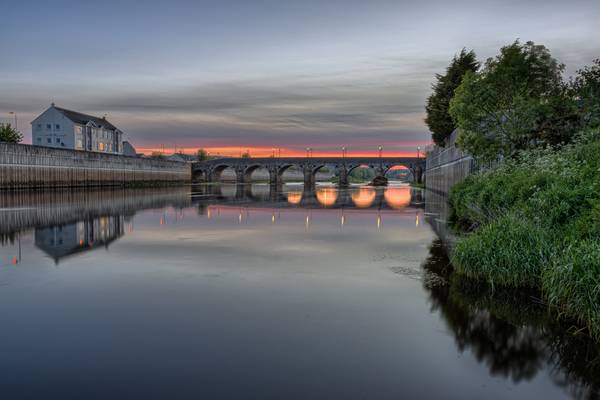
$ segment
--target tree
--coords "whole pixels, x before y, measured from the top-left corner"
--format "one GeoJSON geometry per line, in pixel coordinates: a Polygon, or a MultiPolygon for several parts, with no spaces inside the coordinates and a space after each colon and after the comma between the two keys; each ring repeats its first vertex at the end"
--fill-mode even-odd
{"type": "Polygon", "coordinates": [[[150,156],[151,158],[162,159],[164,158],[164,156],[162,152],[157,151],[153,151],[150,156]]]}
{"type": "Polygon", "coordinates": [[[202,149],[198,149],[197,153],[197,157],[199,161],[204,161],[208,160],[208,152],[204,149],[200,148],[202,149]]]}
{"type": "Polygon", "coordinates": [[[16,129],[12,128],[11,124],[0,124],[0,142],[17,143],[21,142],[23,138],[22,134],[16,129]]]}
{"type": "Polygon", "coordinates": [[[436,82],[432,86],[433,92],[427,100],[426,109],[427,114],[425,121],[432,133],[432,138],[435,143],[440,146],[444,146],[447,138],[452,134],[456,127],[454,122],[449,114],[449,105],[456,89],[461,83],[466,72],[476,72],[480,65],[473,50],[467,52],[464,47],[459,54],[454,56],[444,75],[436,74],[436,82]]]}
{"type": "Polygon", "coordinates": [[[251,158],[250,152],[248,151],[244,152],[242,155],[241,153],[241,158],[251,158]]]}
{"type": "Polygon", "coordinates": [[[579,71],[575,79],[570,82],[570,89],[575,100],[579,115],[581,119],[581,124],[585,126],[595,127],[600,125],[600,59],[595,59],[591,67],[585,67],[579,71]]]}
{"type": "Polygon", "coordinates": [[[450,114],[459,129],[457,144],[464,150],[477,158],[489,160],[502,156],[512,156],[519,150],[544,143],[553,144],[566,141],[574,134],[572,123],[574,111],[561,76],[564,66],[551,57],[550,53],[546,47],[529,42],[522,44],[518,40],[510,45],[503,47],[497,57],[488,59],[480,73],[467,72],[450,103],[450,114]]]}

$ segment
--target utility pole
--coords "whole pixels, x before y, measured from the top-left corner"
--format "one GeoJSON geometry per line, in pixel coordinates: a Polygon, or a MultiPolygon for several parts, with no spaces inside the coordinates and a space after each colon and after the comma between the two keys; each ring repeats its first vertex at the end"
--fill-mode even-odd
{"type": "Polygon", "coordinates": [[[17,113],[12,111],[7,114],[15,116],[14,117],[14,129],[17,130],[18,130],[17,119],[17,113]]]}

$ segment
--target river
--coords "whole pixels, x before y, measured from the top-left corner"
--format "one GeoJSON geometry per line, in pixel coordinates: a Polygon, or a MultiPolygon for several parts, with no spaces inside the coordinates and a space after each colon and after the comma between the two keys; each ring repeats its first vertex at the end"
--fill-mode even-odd
{"type": "Polygon", "coordinates": [[[356,186],[343,190],[321,185],[311,192],[291,183],[275,191],[267,185],[238,186],[226,185],[127,190],[117,189],[0,193],[0,388],[4,398],[101,398],[414,399],[531,399],[598,398],[600,385],[600,353],[597,345],[551,318],[535,293],[492,290],[455,277],[438,235],[444,221],[435,210],[436,196],[399,184],[383,189],[356,186]]]}

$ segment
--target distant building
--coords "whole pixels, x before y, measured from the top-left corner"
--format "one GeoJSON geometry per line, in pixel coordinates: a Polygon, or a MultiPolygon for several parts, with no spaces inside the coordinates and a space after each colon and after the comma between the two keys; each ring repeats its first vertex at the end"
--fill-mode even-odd
{"type": "Polygon", "coordinates": [[[50,107],[39,116],[31,122],[32,128],[32,145],[61,148],[116,154],[123,154],[123,132],[107,121],[105,117],[97,117],[57,107],[52,103],[50,107]]]}
{"type": "Polygon", "coordinates": [[[123,141],[123,149],[122,154],[126,156],[137,156],[137,153],[135,148],[127,141],[123,141]]]}

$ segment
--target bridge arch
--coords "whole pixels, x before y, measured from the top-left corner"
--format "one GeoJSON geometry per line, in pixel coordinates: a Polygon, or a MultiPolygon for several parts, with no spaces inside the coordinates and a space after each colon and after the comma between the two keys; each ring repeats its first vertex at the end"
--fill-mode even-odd
{"type": "Polygon", "coordinates": [[[233,165],[225,164],[218,164],[212,168],[211,175],[211,180],[216,182],[221,181],[222,181],[222,177],[223,173],[224,172],[229,169],[233,171],[233,172],[236,176],[236,178],[233,178],[232,180],[237,178],[237,173],[233,165]]]}
{"type": "Polygon", "coordinates": [[[305,176],[305,182],[309,182],[316,183],[317,181],[317,174],[325,169],[326,169],[330,172],[333,172],[334,175],[339,174],[341,166],[337,163],[333,162],[324,162],[320,163],[308,165],[308,168],[305,169],[305,175],[307,172],[311,176],[305,176]]]}
{"type": "Polygon", "coordinates": [[[291,168],[296,168],[301,171],[302,170],[302,166],[299,164],[295,164],[289,163],[291,164],[285,164],[280,166],[277,170],[277,176],[278,174],[279,178],[283,178],[283,174],[284,174],[291,168]]]}
{"type": "Polygon", "coordinates": [[[255,172],[262,169],[263,170],[267,171],[267,173],[269,173],[269,169],[267,165],[257,163],[255,164],[251,164],[245,167],[243,171],[243,182],[249,183],[252,182],[252,177],[255,172]]]}
{"type": "Polygon", "coordinates": [[[397,170],[407,170],[409,175],[407,180],[412,181],[414,181],[416,176],[414,168],[412,165],[403,163],[402,164],[398,163],[400,164],[389,164],[384,166],[383,176],[388,176],[389,172],[397,170]]]}

